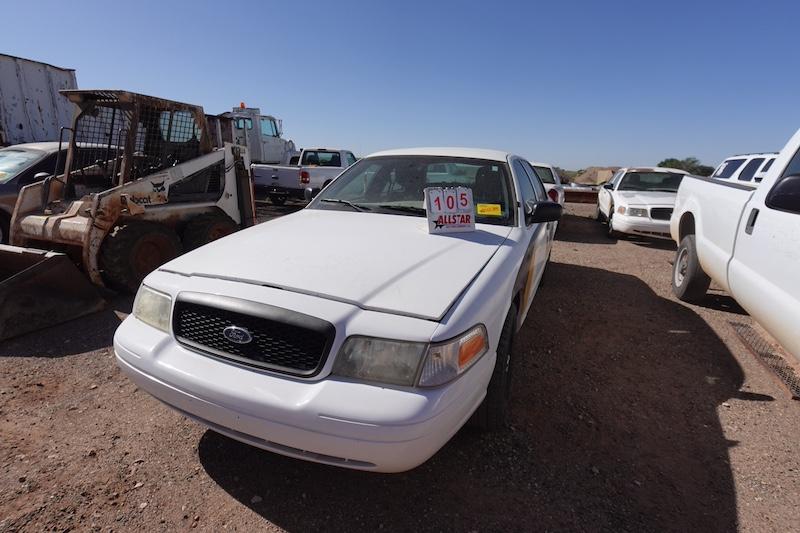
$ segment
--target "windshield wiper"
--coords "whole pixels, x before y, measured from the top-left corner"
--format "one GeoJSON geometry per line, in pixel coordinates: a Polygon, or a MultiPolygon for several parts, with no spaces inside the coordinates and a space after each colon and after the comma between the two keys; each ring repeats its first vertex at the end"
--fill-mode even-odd
{"type": "Polygon", "coordinates": [[[345,200],[332,198],[330,199],[326,198],[320,200],[321,202],[342,204],[346,205],[359,212],[364,211],[371,211],[371,209],[365,206],[356,204],[352,202],[345,200]]]}
{"type": "Polygon", "coordinates": [[[426,210],[420,207],[397,205],[381,204],[377,206],[382,209],[389,210],[406,213],[421,215],[426,215],[426,210]]]}

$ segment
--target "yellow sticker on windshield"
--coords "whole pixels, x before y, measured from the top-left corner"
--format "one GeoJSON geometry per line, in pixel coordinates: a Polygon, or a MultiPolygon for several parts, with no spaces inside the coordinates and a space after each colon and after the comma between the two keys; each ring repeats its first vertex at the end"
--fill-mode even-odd
{"type": "Polygon", "coordinates": [[[502,206],[499,204],[488,204],[478,203],[476,206],[477,215],[488,216],[502,216],[502,206]]]}

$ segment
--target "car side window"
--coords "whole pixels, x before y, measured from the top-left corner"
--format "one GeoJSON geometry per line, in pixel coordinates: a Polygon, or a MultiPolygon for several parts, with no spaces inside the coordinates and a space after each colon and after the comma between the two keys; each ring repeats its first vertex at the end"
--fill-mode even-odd
{"type": "Polygon", "coordinates": [[[513,162],[514,173],[517,177],[519,184],[523,205],[528,203],[529,201],[536,202],[537,200],[536,193],[528,175],[520,160],[517,160],[513,162]]]}
{"type": "Polygon", "coordinates": [[[732,159],[724,161],[713,175],[712,178],[726,179],[730,178],[741,166],[745,161],[745,159],[732,159]]]}
{"type": "Polygon", "coordinates": [[[775,160],[775,158],[770,158],[772,159],[769,159],[761,170],[761,172],[765,172],[769,170],[775,160]]]}
{"type": "Polygon", "coordinates": [[[65,165],[66,155],[66,151],[65,149],[59,162],[59,168],[57,172],[55,168],[58,154],[57,152],[49,155],[41,161],[25,171],[20,176],[18,182],[19,186],[27,185],[34,182],[36,174],[44,172],[48,173],[48,175],[63,173],[65,165]]]}
{"type": "Polygon", "coordinates": [[[547,195],[546,190],[543,185],[541,179],[533,167],[525,162],[523,162],[523,166],[527,172],[529,178],[533,185],[538,201],[543,201],[547,199],[547,195]]]}
{"type": "Polygon", "coordinates": [[[353,164],[357,161],[354,155],[350,152],[346,152],[346,162],[347,166],[349,166],[353,164]]]}
{"type": "Polygon", "coordinates": [[[749,162],[744,167],[739,175],[738,180],[743,181],[751,181],[756,172],[763,162],[764,162],[764,158],[754,158],[749,162]]]}

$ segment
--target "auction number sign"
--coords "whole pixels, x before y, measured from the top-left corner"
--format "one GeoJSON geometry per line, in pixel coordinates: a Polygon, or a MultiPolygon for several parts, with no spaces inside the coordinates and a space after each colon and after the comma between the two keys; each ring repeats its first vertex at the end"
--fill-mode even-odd
{"type": "Polygon", "coordinates": [[[475,208],[471,189],[464,187],[430,187],[425,189],[425,202],[427,213],[429,233],[446,233],[474,231],[475,227],[475,208]]]}

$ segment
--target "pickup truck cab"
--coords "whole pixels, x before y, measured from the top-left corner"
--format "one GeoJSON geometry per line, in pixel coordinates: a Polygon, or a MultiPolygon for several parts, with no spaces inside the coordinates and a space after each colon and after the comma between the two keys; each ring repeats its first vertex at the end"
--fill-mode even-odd
{"type": "Polygon", "coordinates": [[[548,201],[543,186],[526,160],[500,151],[457,148],[421,148],[380,152],[358,161],[318,194],[306,208],[215,241],[166,264],[146,278],[137,295],[133,312],[115,332],[114,347],[119,367],[144,390],[185,415],[232,438],[279,454],[354,469],[395,472],[412,469],[435,454],[471,417],[480,428],[495,429],[505,424],[509,402],[510,378],[515,364],[511,349],[513,337],[527,315],[546,266],[552,242],[551,226],[561,217],[561,206],[548,201]],[[474,199],[474,232],[431,234],[423,199],[426,187],[469,187],[474,199]],[[270,262],[263,261],[264,249],[270,249],[270,262]]]}
{"type": "Polygon", "coordinates": [[[530,161],[531,164],[544,185],[548,195],[551,201],[558,203],[563,206],[565,202],[565,197],[564,188],[557,170],[552,165],[545,163],[541,163],[530,161]]]}
{"type": "Polygon", "coordinates": [[[764,176],[774,162],[778,154],[773,152],[767,153],[744,154],[730,157],[724,160],[715,170],[711,177],[713,178],[757,186],[762,180],[764,176]]]}
{"type": "Polygon", "coordinates": [[[797,276],[800,263],[800,130],[778,155],[758,188],[734,181],[688,176],[681,183],[670,225],[671,236],[678,245],[673,271],[672,288],[677,298],[689,302],[702,301],[712,279],[732,295],[738,303],[794,356],[800,360],[800,283],[797,276]]]}
{"type": "Polygon", "coordinates": [[[288,198],[305,199],[305,189],[312,189],[316,193],[357,160],[351,151],[326,148],[302,149],[299,158],[299,164],[295,165],[274,166],[255,164],[251,166],[257,196],[269,198],[271,202],[277,205],[282,205],[288,198]]]}
{"type": "Polygon", "coordinates": [[[612,177],[610,181],[599,188],[596,211],[596,219],[607,223],[607,234],[611,239],[623,234],[629,234],[661,238],[669,238],[669,224],[678,188],[686,172],[678,169],[657,167],[620,168],[612,177]]]}

